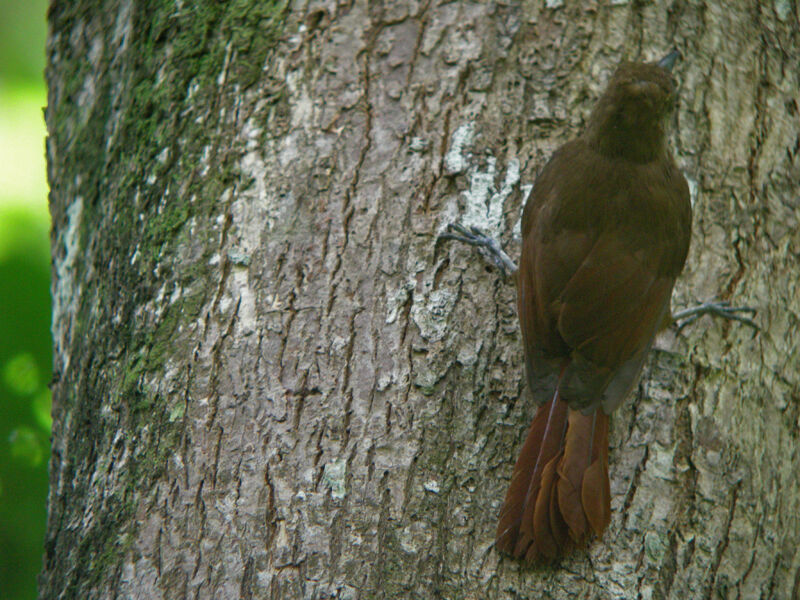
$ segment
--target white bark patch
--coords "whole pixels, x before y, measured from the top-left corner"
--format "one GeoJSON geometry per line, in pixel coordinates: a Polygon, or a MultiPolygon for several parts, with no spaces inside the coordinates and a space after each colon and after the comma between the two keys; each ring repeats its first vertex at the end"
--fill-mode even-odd
{"type": "Polygon", "coordinates": [[[223,87],[227,79],[227,73],[230,62],[232,44],[229,42],[226,46],[224,62],[221,70],[217,77],[217,83],[219,87],[223,87]]]}
{"type": "Polygon", "coordinates": [[[503,216],[505,200],[509,197],[514,187],[520,180],[520,165],[518,160],[514,159],[510,160],[502,183],[499,189],[495,189],[495,181],[497,174],[496,161],[495,157],[488,157],[486,169],[482,171],[477,168],[471,169],[470,176],[470,185],[463,195],[466,204],[465,211],[461,221],[464,225],[477,227],[496,238],[502,234],[503,228],[503,216]]]}
{"type": "Polygon", "coordinates": [[[440,488],[439,483],[435,480],[430,480],[423,483],[423,488],[427,491],[437,494],[440,492],[440,488]]]}
{"type": "Polygon", "coordinates": [[[248,151],[252,151],[257,150],[260,146],[260,137],[263,131],[261,127],[256,124],[253,120],[247,120],[242,127],[241,135],[246,141],[246,146],[248,151]]]}
{"type": "Polygon", "coordinates": [[[298,159],[297,140],[297,136],[293,133],[289,133],[280,143],[281,148],[278,154],[278,158],[282,167],[289,167],[298,159]]]}
{"type": "Polygon", "coordinates": [[[314,105],[305,86],[300,87],[305,78],[305,72],[301,70],[297,70],[287,74],[286,79],[287,86],[293,97],[291,119],[292,127],[300,127],[307,128],[311,126],[313,117],[314,105]]]}
{"type": "Polygon", "coordinates": [[[210,168],[211,145],[206,145],[203,149],[200,161],[201,169],[201,176],[205,177],[208,173],[210,168]]]}
{"type": "Polygon", "coordinates": [[[82,217],[83,203],[82,197],[78,196],[67,210],[67,224],[59,238],[57,244],[63,245],[64,251],[63,256],[59,256],[61,252],[54,252],[55,258],[56,283],[53,298],[53,307],[51,327],[54,340],[56,355],[60,360],[62,369],[67,369],[69,365],[69,356],[66,352],[67,345],[67,338],[70,328],[71,316],[75,311],[82,290],[77,286],[75,276],[75,263],[79,253],[79,229],[82,217]]]}
{"type": "Polygon", "coordinates": [[[776,0],[774,3],[775,12],[777,16],[780,21],[785,22],[790,13],[792,9],[792,3],[788,0],[776,0]]]}
{"type": "Polygon", "coordinates": [[[104,40],[102,36],[97,36],[92,39],[88,54],[87,63],[93,67],[86,75],[80,88],[77,93],[76,106],[80,107],[79,120],[81,127],[85,126],[92,114],[94,106],[97,100],[97,93],[96,84],[101,75],[98,70],[98,65],[100,65],[103,57],[104,40]]]}
{"type": "Polygon", "coordinates": [[[82,127],[86,124],[91,113],[97,97],[96,93],[95,78],[96,74],[92,72],[85,77],[81,89],[78,91],[76,104],[81,107],[80,120],[82,127]]]}
{"type": "Polygon", "coordinates": [[[115,22],[115,26],[112,34],[111,43],[112,47],[116,48],[118,53],[124,52],[128,48],[132,23],[132,17],[133,2],[125,2],[118,6],[118,14],[115,22]]]}
{"type": "Polygon", "coordinates": [[[411,309],[412,318],[419,328],[421,336],[427,340],[433,342],[441,340],[447,331],[449,317],[455,303],[455,296],[451,291],[444,289],[439,289],[431,292],[424,301],[414,304],[411,309]]]}
{"type": "Polygon", "coordinates": [[[331,493],[331,497],[338,500],[344,498],[346,492],[345,487],[346,464],[344,460],[340,459],[336,459],[324,466],[323,483],[330,488],[331,493]]]}
{"type": "Polygon", "coordinates": [[[242,334],[246,335],[256,330],[257,321],[256,317],[255,296],[253,291],[249,284],[249,275],[246,269],[238,268],[233,270],[232,279],[234,290],[234,295],[238,294],[239,300],[239,304],[237,325],[242,334]]]}
{"type": "Polygon", "coordinates": [[[483,345],[483,341],[480,339],[475,340],[465,340],[460,343],[457,355],[457,359],[460,364],[466,366],[474,366],[477,362],[479,353],[483,345]]]}
{"type": "Polygon", "coordinates": [[[269,175],[264,160],[258,152],[248,152],[241,160],[240,167],[245,178],[252,178],[252,184],[248,189],[240,191],[231,208],[234,224],[239,235],[239,242],[242,250],[247,253],[258,247],[260,243],[260,236],[263,230],[272,230],[276,222],[276,215],[280,200],[273,194],[269,194],[266,182],[269,175]]]}
{"type": "Polygon", "coordinates": [[[463,172],[468,167],[470,155],[465,150],[472,142],[474,138],[474,123],[467,123],[458,127],[451,137],[450,149],[444,157],[444,165],[448,174],[453,175],[463,172]]]}
{"type": "Polygon", "coordinates": [[[445,171],[451,175],[467,172],[469,185],[462,195],[465,207],[459,221],[463,225],[477,227],[493,237],[498,237],[502,234],[504,207],[506,200],[520,180],[520,162],[515,158],[510,159],[501,185],[497,189],[496,180],[498,175],[497,160],[494,156],[488,156],[484,169],[473,163],[472,156],[467,150],[474,139],[474,123],[467,123],[458,127],[451,137],[450,148],[444,158],[445,171]]]}
{"type": "Polygon", "coordinates": [[[226,315],[228,314],[231,307],[233,303],[233,298],[226,295],[221,298],[219,302],[219,310],[221,314],[226,315]]]}
{"type": "Polygon", "coordinates": [[[387,300],[387,316],[385,320],[385,324],[390,324],[395,322],[402,306],[408,301],[410,293],[415,287],[415,283],[413,279],[409,279],[405,284],[396,291],[394,295],[387,300]]]}

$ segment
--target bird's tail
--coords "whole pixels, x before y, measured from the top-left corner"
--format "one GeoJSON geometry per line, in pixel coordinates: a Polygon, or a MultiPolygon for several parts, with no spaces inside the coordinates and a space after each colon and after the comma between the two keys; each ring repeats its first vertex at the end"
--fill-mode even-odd
{"type": "Polygon", "coordinates": [[[499,519],[496,537],[497,549],[529,562],[556,559],[572,548],[586,543],[591,532],[599,537],[610,521],[610,494],[608,472],[608,416],[599,408],[589,415],[570,409],[557,392],[553,399],[539,408],[534,418],[516,465],[499,519]]]}

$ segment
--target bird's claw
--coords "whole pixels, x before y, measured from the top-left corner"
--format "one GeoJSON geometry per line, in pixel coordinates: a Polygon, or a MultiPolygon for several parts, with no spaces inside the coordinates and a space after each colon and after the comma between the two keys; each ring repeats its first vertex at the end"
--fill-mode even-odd
{"type": "Polygon", "coordinates": [[[757,311],[751,307],[743,307],[731,306],[729,302],[725,301],[718,302],[709,302],[678,312],[673,315],[673,321],[677,326],[678,332],[704,315],[709,315],[737,321],[745,324],[753,328],[758,331],[761,328],[752,319],[742,315],[742,313],[755,315],[757,311]]]}
{"type": "Polygon", "coordinates": [[[517,266],[503,250],[499,243],[493,238],[487,235],[480,229],[474,226],[466,227],[456,223],[452,223],[447,225],[447,231],[441,234],[439,238],[454,240],[478,247],[479,251],[495,265],[506,276],[513,273],[517,270],[517,266]]]}

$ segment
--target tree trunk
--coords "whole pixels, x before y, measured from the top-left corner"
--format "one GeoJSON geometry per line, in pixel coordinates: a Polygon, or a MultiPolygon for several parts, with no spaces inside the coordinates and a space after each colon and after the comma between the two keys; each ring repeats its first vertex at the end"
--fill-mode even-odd
{"type": "Polygon", "coordinates": [[[797,2],[687,2],[435,1],[160,2],[55,0],[50,7],[48,144],[53,240],[54,429],[42,598],[668,598],[791,598],[800,589],[800,376],[797,340],[800,315],[800,161],[797,2]],[[602,540],[555,566],[529,570],[492,549],[496,519],[519,447],[534,410],[524,388],[514,288],[467,247],[436,240],[449,222],[479,225],[518,254],[518,221],[525,192],[553,149],[578,133],[614,65],[623,58],[656,59],[675,44],[685,56],[675,69],[681,93],[672,144],[693,191],[694,233],[689,260],[673,301],[678,309],[711,298],[757,307],[760,330],[708,318],[659,340],[636,392],[613,417],[611,436],[612,523],[602,540]]]}

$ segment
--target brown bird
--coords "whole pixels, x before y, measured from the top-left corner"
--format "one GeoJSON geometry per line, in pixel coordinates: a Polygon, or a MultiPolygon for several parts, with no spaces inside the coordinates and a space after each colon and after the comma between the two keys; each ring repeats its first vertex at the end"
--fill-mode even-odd
{"type": "MultiPolygon", "coordinates": [[[[517,276],[519,317],[524,345],[528,384],[539,406],[514,469],[497,528],[496,548],[529,562],[553,559],[603,533],[610,520],[610,490],[608,474],[608,416],[624,399],[636,381],[656,333],[670,322],[670,294],[687,256],[691,230],[691,210],[687,182],[675,164],[666,143],[664,127],[675,103],[675,85],[669,72],[678,55],[676,50],[655,64],[625,62],[618,67],[592,113],[584,134],[558,149],[537,178],[522,217],[523,248],[517,276]]],[[[495,242],[476,229],[450,226],[462,235],[447,234],[443,236],[488,248],[497,266],[513,271],[516,267],[495,242]]],[[[747,319],[731,314],[740,310],[715,303],[685,312],[690,319],[705,311],[752,323],[747,319]]]]}
{"type": "Polygon", "coordinates": [[[523,245],[518,276],[518,309],[525,352],[528,384],[539,406],[517,462],[497,526],[496,547],[524,560],[553,559],[603,533],[610,520],[610,494],[608,472],[608,415],[621,403],[635,383],[657,331],[670,320],[670,294],[687,256],[691,230],[691,209],[687,182],[673,161],[663,129],[675,103],[675,86],[669,71],[677,56],[675,51],[656,64],[621,63],[591,115],[584,134],[558,149],[539,175],[524,210],[522,222],[523,245]]]}

